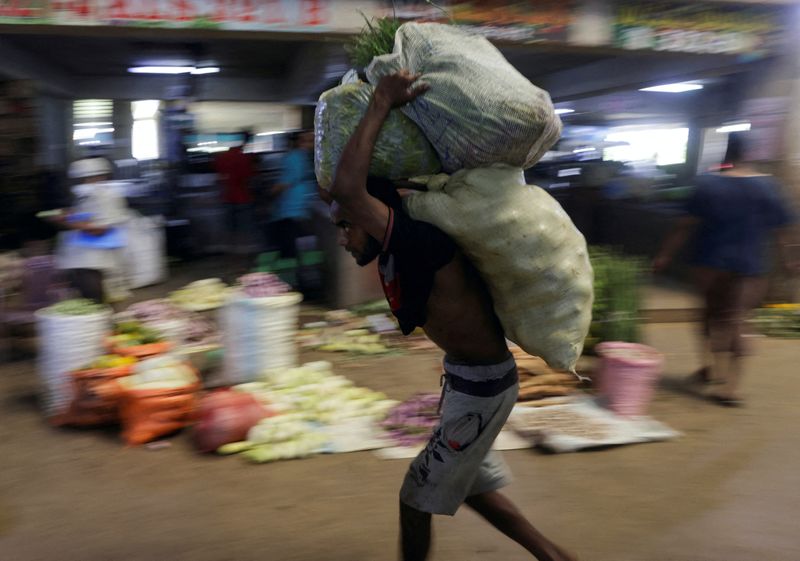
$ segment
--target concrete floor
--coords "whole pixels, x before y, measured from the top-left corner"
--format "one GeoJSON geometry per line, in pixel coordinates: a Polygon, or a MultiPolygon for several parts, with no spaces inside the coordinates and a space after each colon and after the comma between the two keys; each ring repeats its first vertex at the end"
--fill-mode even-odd
{"type": "MultiPolygon", "coordinates": [[[[357,453],[255,466],[238,459],[196,455],[185,433],[172,438],[169,449],[123,448],[116,431],[54,430],[45,425],[36,408],[37,377],[31,361],[0,364],[0,561],[374,561],[396,559],[397,492],[408,460],[381,461],[370,453],[357,453]]],[[[507,491],[541,530],[589,561],[797,561],[800,557],[800,540],[796,531],[800,488],[800,409],[794,404],[799,391],[800,342],[755,338],[756,355],[751,360],[744,389],[749,401],[741,411],[719,408],[687,392],[680,380],[698,367],[693,324],[647,324],[645,341],[667,354],[665,377],[651,409],[654,416],[685,433],[680,440],[565,455],[547,455],[531,450],[504,453],[517,479],[507,491]]],[[[438,391],[439,354],[421,350],[413,355],[353,360],[334,357],[338,372],[400,400],[418,391],[438,391]]],[[[464,508],[454,518],[436,518],[434,559],[516,561],[531,557],[464,508]]],[[[137,292],[136,300],[154,297],[198,277],[219,276],[231,268],[205,260],[174,272],[168,284],[137,292]]],[[[678,295],[658,307],[683,307],[687,297],[678,295]]]]}
{"type": "MultiPolygon", "coordinates": [[[[397,490],[408,461],[382,461],[367,452],[253,466],[237,458],[204,457],[193,453],[185,434],[173,437],[171,447],[157,451],[124,448],[113,431],[52,430],[43,423],[35,407],[36,378],[31,363],[21,362],[0,366],[0,559],[6,561],[255,561],[311,560],[346,561],[395,559],[397,490]]],[[[794,561],[800,558],[797,528],[800,451],[797,365],[800,361],[799,342],[758,339],[745,386],[748,407],[737,411],[717,407],[684,392],[679,380],[697,366],[692,326],[685,324],[648,325],[647,340],[668,354],[664,383],[653,405],[652,415],[686,433],[680,440],[574,454],[546,455],[531,450],[505,453],[517,479],[507,492],[542,530],[589,561],[794,561]]],[[[464,508],[455,517],[435,519],[435,559],[516,561],[530,557],[464,508]]],[[[421,352],[414,355],[355,361],[337,360],[338,372],[397,398],[437,387],[437,353],[421,352]]]]}

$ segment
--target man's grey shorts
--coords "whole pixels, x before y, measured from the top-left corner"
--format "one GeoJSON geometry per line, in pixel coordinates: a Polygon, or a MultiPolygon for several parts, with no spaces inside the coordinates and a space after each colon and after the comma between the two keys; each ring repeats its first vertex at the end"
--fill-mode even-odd
{"type": "Polygon", "coordinates": [[[445,374],[441,418],[426,447],[411,464],[401,489],[400,498],[403,503],[423,512],[453,515],[467,497],[493,491],[511,483],[510,471],[499,453],[490,448],[509,416],[518,396],[515,360],[511,356],[503,362],[495,365],[481,366],[457,364],[446,358],[444,364],[445,374]]]}

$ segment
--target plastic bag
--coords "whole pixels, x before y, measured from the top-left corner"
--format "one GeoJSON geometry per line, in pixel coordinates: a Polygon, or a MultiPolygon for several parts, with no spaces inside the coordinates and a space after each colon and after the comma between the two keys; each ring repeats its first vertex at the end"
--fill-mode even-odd
{"type": "Polygon", "coordinates": [[[515,69],[486,38],[453,26],[430,23],[407,23],[398,28],[392,54],[375,57],[366,72],[369,82],[376,85],[380,78],[403,68],[422,75],[421,80],[430,85],[430,90],[403,108],[402,112],[419,126],[438,153],[443,170],[448,172],[500,163],[526,168],[532,166],[561,136],[561,124],[547,92],[535,86],[515,69]]]}
{"type": "Polygon", "coordinates": [[[585,240],[558,203],[542,189],[524,184],[522,169],[504,166],[465,170],[451,176],[439,175],[427,179],[428,191],[415,194],[405,200],[406,209],[414,219],[432,223],[451,236],[481,273],[491,292],[496,313],[504,328],[506,337],[531,354],[542,358],[553,368],[572,371],[581,353],[590,324],[593,296],[593,275],[585,240]]]}
{"type": "Polygon", "coordinates": [[[165,388],[125,389],[122,393],[120,416],[123,427],[122,437],[128,445],[141,445],[184,428],[192,422],[197,408],[197,393],[200,388],[200,383],[165,388]]]}
{"type": "Polygon", "coordinates": [[[220,390],[203,397],[200,401],[198,413],[198,422],[194,428],[193,438],[196,448],[202,452],[213,452],[222,445],[245,440],[249,430],[262,419],[272,415],[251,394],[227,390],[220,390]]]}
{"type": "MultiPolygon", "coordinates": [[[[366,111],[372,95],[373,87],[363,82],[355,82],[341,85],[322,94],[317,105],[315,116],[315,170],[318,184],[326,190],[332,184],[342,152],[366,111]]],[[[383,125],[375,146],[370,167],[370,175],[392,179],[404,179],[412,176],[435,173],[441,169],[436,153],[420,129],[400,111],[393,109],[383,125]]]]}

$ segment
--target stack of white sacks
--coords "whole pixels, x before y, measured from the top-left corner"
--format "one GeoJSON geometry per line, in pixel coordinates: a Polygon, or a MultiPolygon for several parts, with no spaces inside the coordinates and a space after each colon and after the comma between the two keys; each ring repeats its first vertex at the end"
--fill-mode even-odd
{"type": "Polygon", "coordinates": [[[60,314],[46,308],[36,312],[37,332],[39,340],[38,371],[42,387],[43,407],[46,418],[56,418],[67,411],[73,398],[73,390],[71,372],[82,367],[105,352],[105,340],[110,330],[112,313],[109,308],[92,314],[72,315],[60,314]]]}

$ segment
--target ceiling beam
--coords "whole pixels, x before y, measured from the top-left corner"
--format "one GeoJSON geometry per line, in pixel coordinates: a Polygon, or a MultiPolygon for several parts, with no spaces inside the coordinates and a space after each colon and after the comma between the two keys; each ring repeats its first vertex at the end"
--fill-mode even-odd
{"type": "Polygon", "coordinates": [[[6,38],[0,37],[0,75],[13,79],[24,79],[36,81],[40,90],[47,93],[68,97],[75,97],[74,81],[61,69],[36,56],[18,48],[9,42],[6,38]]]}
{"type": "MultiPolygon", "coordinates": [[[[85,78],[76,81],[76,97],[114,99],[121,100],[166,99],[170,89],[187,83],[185,76],[151,76],[137,75],[136,76],[85,78]]],[[[241,78],[230,78],[214,76],[194,77],[193,90],[195,99],[206,101],[247,101],[282,102],[286,100],[284,81],[273,79],[241,78]]]]}
{"type": "Polygon", "coordinates": [[[349,67],[347,57],[341,45],[331,45],[319,43],[307,43],[295,55],[285,82],[286,97],[285,101],[300,104],[314,103],[322,91],[341,78],[349,67]]]}
{"type": "Polygon", "coordinates": [[[736,57],[729,56],[653,57],[642,56],[623,59],[609,59],[536,77],[537,84],[550,92],[552,98],[557,101],[565,101],[620,91],[635,89],[661,83],[676,82],[724,75],[743,71],[743,63],[736,57]]]}

